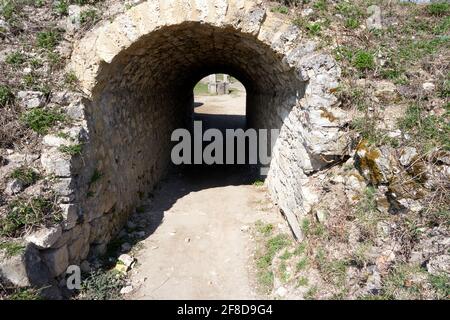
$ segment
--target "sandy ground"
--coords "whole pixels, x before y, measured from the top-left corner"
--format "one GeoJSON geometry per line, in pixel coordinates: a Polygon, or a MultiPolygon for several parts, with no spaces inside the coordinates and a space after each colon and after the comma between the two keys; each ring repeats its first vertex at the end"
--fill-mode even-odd
{"type": "MultiPolygon", "coordinates": [[[[153,201],[142,215],[142,219],[148,219],[150,227],[149,237],[143,242],[143,247],[136,255],[138,265],[133,269],[131,278],[134,291],[128,298],[133,299],[259,299],[264,298],[256,293],[253,256],[255,249],[255,243],[249,230],[259,220],[272,223],[284,223],[274,207],[269,202],[264,188],[253,186],[251,177],[245,167],[196,167],[173,172],[156,193],[153,201]]],[[[241,91],[228,96],[202,96],[197,99],[196,117],[207,122],[207,127],[235,127],[245,125],[245,93],[241,91]]]]}

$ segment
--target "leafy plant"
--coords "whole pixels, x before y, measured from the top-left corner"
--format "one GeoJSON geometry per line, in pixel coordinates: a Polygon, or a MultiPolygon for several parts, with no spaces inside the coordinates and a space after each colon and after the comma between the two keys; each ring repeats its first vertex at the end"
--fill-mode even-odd
{"type": "Polygon", "coordinates": [[[14,237],[19,235],[22,231],[42,225],[57,223],[61,221],[61,214],[56,208],[51,200],[39,196],[28,199],[17,199],[10,204],[10,211],[5,216],[0,219],[0,236],[14,237]]]}
{"type": "Polygon", "coordinates": [[[20,254],[25,251],[25,247],[23,244],[15,242],[9,241],[3,241],[5,242],[0,242],[0,250],[4,250],[6,254],[7,257],[11,257],[16,256],[20,254]]]}
{"type": "Polygon", "coordinates": [[[59,41],[60,36],[58,32],[54,30],[45,30],[47,31],[42,31],[37,34],[37,46],[40,48],[50,50],[55,48],[59,41]]]}
{"type": "Polygon", "coordinates": [[[68,15],[68,12],[69,2],[65,0],[59,0],[61,1],[57,1],[54,6],[54,10],[60,15],[68,15]]]}
{"type": "Polygon", "coordinates": [[[24,185],[28,186],[33,184],[40,179],[40,175],[34,170],[31,168],[24,166],[23,166],[14,170],[11,174],[11,178],[20,180],[24,185]]]}
{"type": "Polygon", "coordinates": [[[300,277],[297,283],[298,286],[300,287],[304,287],[308,286],[309,282],[308,278],[304,277],[300,277]]]}
{"type": "Polygon", "coordinates": [[[361,236],[367,239],[367,241],[371,241],[377,235],[379,222],[384,221],[387,217],[383,213],[378,210],[377,204],[376,193],[376,189],[372,186],[368,186],[364,191],[361,198],[357,204],[355,212],[355,223],[359,228],[361,232],[361,236]]]}
{"type": "Polygon", "coordinates": [[[314,8],[318,10],[323,11],[327,9],[327,1],[325,0],[317,0],[313,5],[314,8]]]}
{"type": "Polygon", "coordinates": [[[21,300],[25,301],[36,300],[40,300],[42,299],[39,294],[39,291],[35,289],[29,288],[24,288],[22,289],[18,289],[13,293],[9,296],[6,298],[9,300],[17,300],[21,301],[21,300]]]}
{"type": "Polygon", "coordinates": [[[15,1],[11,0],[6,0],[2,2],[0,8],[0,12],[6,20],[10,22],[13,18],[15,13],[16,14],[18,10],[18,8],[15,1]]]}
{"type": "Polygon", "coordinates": [[[283,234],[279,234],[267,240],[265,243],[263,251],[259,253],[256,263],[258,270],[257,274],[258,280],[260,287],[263,291],[268,291],[271,287],[273,285],[274,275],[271,269],[272,262],[277,252],[288,246],[290,242],[287,235],[283,234]]]}
{"type": "Polygon", "coordinates": [[[351,29],[355,29],[359,27],[360,23],[357,19],[353,18],[347,18],[345,22],[345,27],[351,29]]]}
{"type": "Polygon", "coordinates": [[[427,10],[429,14],[436,16],[441,16],[446,15],[450,13],[450,4],[444,1],[440,2],[430,3],[431,4],[427,5],[427,10]]]}
{"type": "Polygon", "coordinates": [[[253,182],[253,186],[255,186],[259,187],[264,186],[264,181],[261,180],[257,180],[253,182]]]}
{"type": "Polygon", "coordinates": [[[308,258],[304,257],[302,258],[298,261],[298,262],[296,266],[296,270],[299,271],[306,269],[306,268],[308,265],[308,258]]]}
{"type": "Polygon", "coordinates": [[[311,23],[306,26],[306,28],[311,35],[316,36],[314,35],[319,35],[322,29],[322,28],[321,24],[317,22],[318,23],[311,23]]]}
{"type": "Polygon", "coordinates": [[[367,51],[363,50],[358,50],[353,58],[352,63],[354,67],[361,71],[365,71],[373,69],[375,66],[375,62],[373,54],[367,51]]]}
{"type": "Polygon", "coordinates": [[[22,53],[18,51],[12,53],[7,56],[5,62],[12,65],[17,66],[19,66],[23,64],[26,60],[26,56],[22,53]]]}
{"type": "Polygon", "coordinates": [[[432,286],[442,299],[447,299],[450,295],[450,278],[448,274],[442,273],[443,274],[434,275],[430,274],[429,277],[429,281],[432,286]]]}
{"type": "Polygon", "coordinates": [[[318,295],[318,290],[317,286],[312,286],[306,293],[304,297],[307,300],[312,300],[316,299],[317,293],[318,295]]]}
{"type": "Polygon", "coordinates": [[[73,71],[71,71],[65,74],[65,78],[64,80],[66,84],[70,85],[74,85],[78,80],[77,76],[76,75],[73,71]]]}
{"type": "Polygon", "coordinates": [[[419,104],[414,104],[409,106],[403,118],[399,119],[398,124],[401,129],[414,135],[418,142],[422,142],[421,145],[426,149],[434,147],[437,145],[442,146],[443,149],[450,150],[450,125],[448,121],[448,118],[450,114],[450,104],[446,106],[447,112],[446,116],[438,117],[434,115],[429,115],[423,116],[423,111],[419,104]]]}
{"type": "Polygon", "coordinates": [[[420,299],[421,295],[420,284],[411,280],[417,275],[424,274],[426,273],[419,267],[405,264],[401,264],[394,267],[390,272],[383,280],[383,292],[386,297],[393,299],[403,298],[407,297],[411,299],[420,299]]]}
{"type": "Polygon", "coordinates": [[[38,8],[43,7],[45,4],[45,0],[34,0],[34,6],[38,8]]]}
{"type": "Polygon", "coordinates": [[[42,108],[36,108],[29,111],[24,114],[21,119],[26,125],[39,134],[43,134],[47,133],[49,129],[57,123],[66,121],[66,116],[58,111],[50,110],[42,108]]]}
{"type": "Polygon", "coordinates": [[[4,85],[0,85],[0,107],[4,107],[13,102],[14,100],[14,96],[12,92],[8,86],[4,85]]]}
{"type": "Polygon", "coordinates": [[[273,224],[265,224],[260,221],[258,221],[256,225],[257,229],[257,231],[265,236],[268,236],[272,234],[274,229],[274,228],[273,224]]]}
{"type": "Polygon", "coordinates": [[[283,14],[288,14],[289,12],[289,8],[285,7],[287,6],[278,6],[271,9],[271,12],[275,12],[283,14]]]}
{"type": "Polygon", "coordinates": [[[88,10],[81,12],[80,17],[80,22],[82,25],[91,24],[95,24],[99,19],[98,15],[96,10],[92,9],[88,10]]]}
{"type": "Polygon", "coordinates": [[[82,152],[82,144],[76,144],[72,145],[65,145],[58,147],[59,151],[68,155],[74,156],[76,155],[80,155],[82,152]]]}
{"type": "Polygon", "coordinates": [[[120,299],[120,290],[125,284],[123,276],[119,273],[113,270],[98,270],[91,273],[87,278],[83,280],[81,287],[80,298],[88,300],[116,300],[120,299]]]}

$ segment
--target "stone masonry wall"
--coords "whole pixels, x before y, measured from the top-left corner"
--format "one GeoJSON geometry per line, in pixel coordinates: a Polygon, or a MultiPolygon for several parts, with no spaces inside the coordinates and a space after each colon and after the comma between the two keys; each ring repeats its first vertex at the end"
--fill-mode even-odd
{"type": "Polygon", "coordinates": [[[261,1],[239,0],[194,1],[184,0],[145,1],[87,34],[76,46],[68,69],[76,74],[84,94],[68,103],[67,110],[74,120],[70,133],[72,143],[82,143],[83,154],[69,158],[58,151],[58,147],[68,141],[62,137],[48,136],[44,138],[46,148],[42,156],[42,164],[48,174],[55,176],[55,192],[59,195],[65,219],[61,225],[34,235],[28,240],[39,248],[39,258],[34,260],[37,266],[44,260],[51,278],[63,276],[68,264],[78,264],[90,254],[103,254],[110,239],[118,232],[130,213],[139,205],[140,198],[162,178],[170,162],[170,135],[174,129],[185,125],[192,107],[192,92],[194,84],[210,73],[225,73],[234,75],[244,83],[248,93],[247,114],[250,125],[256,128],[281,129],[281,134],[276,143],[267,183],[273,198],[285,215],[297,237],[302,238],[299,222],[306,209],[315,199],[307,189],[308,175],[323,168],[347,151],[345,133],[346,115],[338,106],[334,95],[340,71],[332,58],[317,51],[313,42],[301,40],[303,36],[299,29],[268,10],[261,1]]]}

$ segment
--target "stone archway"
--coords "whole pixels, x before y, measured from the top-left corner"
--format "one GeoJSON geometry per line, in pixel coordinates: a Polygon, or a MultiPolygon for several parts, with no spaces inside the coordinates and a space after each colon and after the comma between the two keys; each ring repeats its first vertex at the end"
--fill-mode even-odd
{"type": "Polygon", "coordinates": [[[85,96],[78,105],[79,122],[75,127],[83,138],[83,155],[69,159],[60,158],[52,145],[42,155],[42,163],[47,172],[60,178],[55,189],[63,198],[66,221],[55,245],[50,248],[43,248],[40,253],[54,277],[62,275],[69,264],[76,264],[85,259],[90,251],[95,253],[104,251],[108,242],[118,232],[145,192],[152,188],[163,176],[170,160],[170,136],[173,130],[183,125],[193,103],[192,89],[201,78],[212,73],[229,73],[240,77],[247,90],[247,115],[250,126],[255,128],[280,129],[281,133],[274,148],[267,183],[273,199],[285,215],[296,237],[302,238],[298,220],[307,211],[311,195],[307,190],[308,175],[326,167],[345,153],[347,142],[344,130],[347,116],[339,107],[335,96],[340,70],[332,57],[317,50],[315,44],[304,37],[299,29],[266,8],[262,1],[240,0],[217,0],[213,1],[187,0],[163,0],[144,2],[87,34],[75,47],[69,68],[78,78],[85,96]]]}

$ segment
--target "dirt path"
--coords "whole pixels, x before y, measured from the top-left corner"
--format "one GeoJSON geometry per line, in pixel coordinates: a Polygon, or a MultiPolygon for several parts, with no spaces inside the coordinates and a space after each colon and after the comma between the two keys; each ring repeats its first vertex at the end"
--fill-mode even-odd
{"type": "MultiPolygon", "coordinates": [[[[172,174],[156,193],[152,204],[140,217],[149,221],[152,232],[136,255],[138,264],[132,272],[132,284],[135,289],[129,298],[134,299],[252,299],[263,298],[256,293],[253,257],[255,246],[249,227],[254,226],[257,220],[269,223],[283,223],[282,219],[271,205],[263,188],[251,185],[251,178],[245,168],[223,167],[207,168],[201,167],[172,174]]],[[[203,103],[198,111],[200,119],[207,112],[218,114],[235,114],[237,109],[236,102],[242,102],[242,94],[232,96],[210,97],[202,97],[199,102],[203,103]],[[231,106],[232,112],[225,106],[231,106]]],[[[223,125],[223,119],[214,118],[207,126],[223,125]]]]}

